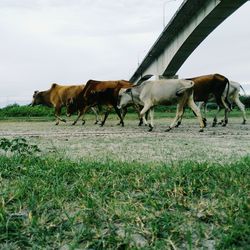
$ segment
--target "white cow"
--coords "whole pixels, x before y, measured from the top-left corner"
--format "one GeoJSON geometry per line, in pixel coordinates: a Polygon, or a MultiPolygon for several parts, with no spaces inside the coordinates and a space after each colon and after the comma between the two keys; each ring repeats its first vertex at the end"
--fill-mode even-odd
{"type": "Polygon", "coordinates": [[[150,120],[149,131],[152,131],[154,126],[153,116],[154,112],[154,105],[168,105],[177,104],[177,109],[176,116],[166,131],[171,130],[182,116],[185,104],[189,106],[197,116],[200,126],[200,131],[203,131],[204,125],[199,108],[197,106],[194,102],[193,97],[193,88],[194,84],[191,80],[177,79],[161,79],[163,80],[147,81],[143,82],[139,85],[137,85],[129,90],[125,91],[121,96],[118,106],[120,109],[127,105],[131,103],[138,105],[142,105],[143,109],[141,110],[140,115],[143,119],[146,125],[145,113],[149,110],[150,120]]]}
{"type": "MultiPolygon", "coordinates": [[[[229,83],[228,97],[231,102],[236,104],[239,108],[241,111],[243,116],[243,120],[242,124],[246,124],[246,116],[245,107],[243,103],[241,102],[239,98],[240,94],[240,89],[242,89],[245,95],[245,92],[240,83],[233,81],[230,80],[229,83]]],[[[224,118],[221,122],[222,126],[226,126],[228,122],[228,110],[225,109],[224,118]]],[[[214,126],[217,122],[217,117],[219,113],[223,108],[222,107],[218,107],[218,110],[214,118],[214,126]]],[[[204,113],[205,115],[207,111],[206,107],[206,103],[202,102],[201,101],[198,105],[200,108],[203,104],[204,106],[204,113]]],[[[225,98],[227,90],[225,88],[223,95],[221,96],[225,98]]],[[[212,100],[213,102],[213,99],[209,100],[211,101],[212,100]]]]}

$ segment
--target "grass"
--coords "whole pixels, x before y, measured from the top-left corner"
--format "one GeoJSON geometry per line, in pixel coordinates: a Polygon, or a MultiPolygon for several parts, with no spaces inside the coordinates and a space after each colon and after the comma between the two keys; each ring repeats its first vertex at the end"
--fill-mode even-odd
{"type": "Polygon", "coordinates": [[[0,158],[0,190],[1,194],[0,207],[0,248],[7,249],[57,249],[63,246],[67,249],[174,249],[205,249],[209,247],[220,249],[246,249],[250,247],[250,215],[249,211],[250,157],[246,157],[237,162],[230,165],[221,165],[205,163],[201,164],[194,162],[177,162],[170,165],[162,164],[152,165],[129,162],[89,162],[85,161],[75,162],[64,159],[33,155],[29,157],[16,154],[9,156],[2,154],[0,158]]]}

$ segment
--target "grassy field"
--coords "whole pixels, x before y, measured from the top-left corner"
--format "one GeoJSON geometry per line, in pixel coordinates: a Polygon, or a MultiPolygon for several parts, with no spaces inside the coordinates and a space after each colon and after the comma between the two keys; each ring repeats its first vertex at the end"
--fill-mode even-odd
{"type": "Polygon", "coordinates": [[[0,158],[1,173],[0,180],[1,199],[0,204],[0,249],[7,249],[114,249],[249,249],[250,245],[249,205],[250,165],[250,157],[245,157],[231,165],[224,165],[205,163],[200,164],[192,161],[169,164],[143,164],[111,161],[107,162],[93,162],[81,161],[77,162],[53,157],[44,156],[39,153],[33,153],[28,156],[20,152],[9,155],[2,154],[0,158]]]}
{"type": "MultiPolygon", "coordinates": [[[[93,127],[94,115],[88,115],[86,125],[73,127],[68,124],[54,125],[52,116],[36,117],[2,118],[0,129],[7,134],[7,139],[0,139],[0,249],[10,250],[27,249],[176,249],[250,249],[250,208],[249,204],[250,178],[250,155],[246,153],[249,146],[249,125],[241,125],[240,111],[233,111],[230,117],[234,117],[227,128],[209,128],[202,134],[198,134],[195,121],[191,112],[186,113],[184,125],[171,133],[162,132],[166,126],[164,118],[174,117],[174,112],[156,112],[156,133],[147,133],[144,128],[137,128],[136,114],[128,114],[125,128],[116,128],[116,115],[111,115],[105,128],[93,127]],[[82,151],[88,148],[87,155],[97,150],[91,159],[83,158],[66,158],[66,153],[71,150],[82,155],[82,151]],[[159,161],[154,159],[147,163],[146,156],[158,155],[164,157],[159,161]],[[108,159],[97,153],[104,149],[108,150],[108,159]],[[227,155],[233,157],[234,161],[228,160],[217,160],[217,153],[220,159],[227,155]],[[165,160],[180,153],[183,157],[181,161],[174,157],[169,161],[165,160]],[[145,157],[144,161],[136,158],[139,152],[145,157]],[[45,151],[53,143],[53,152],[45,151]],[[26,139],[14,138],[18,135],[24,135],[26,139]],[[115,154],[122,158],[113,158],[115,154]],[[204,147],[211,144],[212,148],[204,147]]],[[[212,112],[209,115],[211,121],[212,112]]]]}

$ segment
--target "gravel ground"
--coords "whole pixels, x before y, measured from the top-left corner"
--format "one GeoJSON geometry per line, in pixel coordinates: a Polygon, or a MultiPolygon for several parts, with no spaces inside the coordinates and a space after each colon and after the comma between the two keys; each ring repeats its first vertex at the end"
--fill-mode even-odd
{"type": "Polygon", "coordinates": [[[0,121],[0,137],[12,138],[21,137],[28,139],[32,143],[37,144],[44,153],[55,154],[60,157],[67,157],[71,159],[76,160],[81,158],[91,160],[105,161],[110,159],[124,161],[149,162],[166,162],[170,163],[174,161],[193,160],[200,162],[207,162],[225,163],[235,161],[243,156],[250,155],[250,124],[240,125],[242,118],[230,118],[230,124],[226,127],[218,126],[214,128],[209,125],[203,133],[198,132],[199,128],[197,121],[194,119],[184,119],[181,127],[174,129],[169,132],[163,132],[172,119],[161,119],[155,120],[155,128],[153,132],[147,132],[148,128],[144,126],[140,127],[137,126],[137,121],[125,121],[125,127],[116,126],[116,120],[108,120],[103,128],[93,124],[93,121],[88,120],[84,126],[79,124],[72,126],[68,123],[55,126],[53,122],[26,122],[0,121]]]}

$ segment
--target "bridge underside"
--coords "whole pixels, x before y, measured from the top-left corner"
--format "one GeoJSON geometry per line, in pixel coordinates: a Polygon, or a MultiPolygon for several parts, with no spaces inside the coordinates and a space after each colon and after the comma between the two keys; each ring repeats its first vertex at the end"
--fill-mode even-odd
{"type": "Polygon", "coordinates": [[[246,0],[185,0],[179,9],[161,34],[129,81],[136,82],[143,76],[148,74],[161,75],[168,77],[175,75],[184,62],[200,43],[220,24],[229,16],[246,2],[248,1],[246,0]]]}

